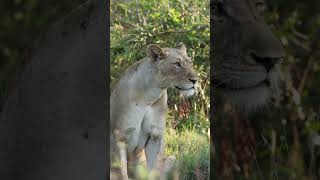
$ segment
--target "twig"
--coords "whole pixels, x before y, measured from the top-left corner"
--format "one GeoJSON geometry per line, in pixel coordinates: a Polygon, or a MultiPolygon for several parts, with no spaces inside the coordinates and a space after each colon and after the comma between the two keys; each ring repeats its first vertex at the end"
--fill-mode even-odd
{"type": "Polygon", "coordinates": [[[271,152],[271,155],[272,167],[274,175],[276,178],[277,180],[278,178],[278,174],[276,170],[276,164],[274,154],[272,152],[272,147],[271,145],[263,135],[262,133],[261,136],[263,140],[265,143],[266,144],[268,145],[271,152]]]}
{"type": "Polygon", "coordinates": [[[255,155],[255,151],[254,153],[252,146],[250,144],[250,148],[251,152],[254,156],[255,161],[257,166],[260,178],[263,179],[263,177],[262,172],[257,159],[255,155]]]}
{"type": "Polygon", "coordinates": [[[140,1],[136,0],[136,9],[139,21],[139,23],[142,23],[141,15],[139,9],[139,2],[140,1]]]}
{"type": "Polygon", "coordinates": [[[311,39],[306,35],[302,33],[297,31],[293,26],[291,29],[294,35],[303,40],[308,41],[311,39]]]}
{"type": "Polygon", "coordinates": [[[180,30],[174,31],[176,30],[166,31],[161,32],[154,34],[157,35],[161,35],[171,33],[185,33],[195,31],[203,30],[209,28],[209,26],[207,25],[202,25],[204,26],[199,26],[195,28],[187,30],[180,30]]]}
{"type": "Polygon", "coordinates": [[[309,46],[311,46],[309,44],[300,42],[297,38],[292,38],[291,41],[293,44],[303,49],[304,51],[308,52],[312,51],[311,50],[309,46]]]}
{"type": "Polygon", "coordinates": [[[289,149],[287,140],[287,136],[285,126],[286,125],[282,124],[285,137],[286,147],[287,152],[289,155],[289,149]]]}
{"type": "Polygon", "coordinates": [[[309,53],[307,60],[307,66],[304,71],[303,74],[303,75],[298,88],[298,92],[301,94],[305,86],[305,84],[309,76],[310,71],[312,67],[313,62],[312,57],[312,55],[310,55],[314,53],[311,53],[313,52],[309,53]]]}
{"type": "Polygon", "coordinates": [[[307,60],[307,66],[303,73],[303,74],[298,90],[299,93],[302,93],[303,89],[304,89],[305,85],[306,82],[309,77],[310,73],[313,63],[314,60],[313,55],[316,54],[318,45],[320,40],[320,30],[318,30],[318,31],[315,38],[312,43],[311,47],[311,51],[310,52],[307,56],[306,58],[307,60]]]}

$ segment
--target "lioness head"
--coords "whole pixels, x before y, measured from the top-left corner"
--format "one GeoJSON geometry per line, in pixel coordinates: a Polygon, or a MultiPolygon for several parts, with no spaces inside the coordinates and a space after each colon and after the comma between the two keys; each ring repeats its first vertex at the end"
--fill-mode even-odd
{"type": "Polygon", "coordinates": [[[152,44],[147,47],[147,54],[150,60],[154,70],[157,79],[160,83],[163,88],[173,87],[180,91],[184,96],[190,96],[194,94],[196,88],[197,76],[192,66],[192,60],[187,54],[186,50],[186,46],[181,42],[177,48],[162,48],[157,45],[152,44]]]}
{"type": "Polygon", "coordinates": [[[279,79],[280,74],[279,65],[284,55],[284,51],[280,42],[273,34],[264,21],[261,15],[264,5],[263,0],[217,0],[213,5],[213,22],[214,34],[212,40],[214,46],[213,51],[214,55],[213,60],[213,85],[218,88],[222,89],[233,104],[237,107],[250,112],[265,107],[275,97],[277,97],[279,90],[279,79]]]}

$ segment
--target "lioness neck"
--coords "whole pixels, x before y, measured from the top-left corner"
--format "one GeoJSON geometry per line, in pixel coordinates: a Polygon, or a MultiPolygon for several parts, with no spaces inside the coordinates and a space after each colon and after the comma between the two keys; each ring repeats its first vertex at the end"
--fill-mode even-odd
{"type": "Polygon", "coordinates": [[[127,78],[123,79],[124,81],[120,83],[128,85],[126,85],[129,90],[129,94],[128,95],[130,99],[136,102],[140,102],[144,104],[152,104],[160,98],[162,94],[166,92],[167,87],[161,87],[160,79],[157,78],[157,73],[154,68],[149,59],[147,58],[146,58],[141,60],[131,67],[129,72],[124,76],[128,76],[127,78]],[[134,71],[136,72],[131,72],[134,71]]]}

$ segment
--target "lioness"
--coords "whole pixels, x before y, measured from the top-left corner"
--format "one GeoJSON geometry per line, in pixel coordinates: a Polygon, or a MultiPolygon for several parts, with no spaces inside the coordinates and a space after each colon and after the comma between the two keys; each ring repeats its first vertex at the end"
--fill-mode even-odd
{"type": "Polygon", "coordinates": [[[265,6],[263,0],[215,0],[213,3],[213,22],[214,36],[212,37],[213,47],[213,67],[211,72],[213,73],[213,85],[219,89],[222,89],[226,96],[237,108],[250,113],[264,107],[275,97],[279,95],[279,89],[278,84],[280,77],[279,64],[284,56],[283,48],[279,40],[273,34],[265,22],[261,14],[265,6]]]}
{"type": "Polygon", "coordinates": [[[147,53],[148,57],[139,61],[129,68],[126,72],[120,79],[112,92],[110,100],[110,141],[111,147],[110,156],[111,162],[121,159],[117,145],[117,141],[125,141],[128,160],[128,165],[134,167],[145,158],[148,170],[156,170],[159,164],[159,156],[162,150],[164,130],[165,126],[165,117],[167,106],[167,89],[171,87],[175,88],[181,92],[184,96],[190,96],[194,94],[197,80],[197,76],[192,67],[192,60],[187,54],[185,45],[181,42],[177,48],[162,48],[157,45],[152,44],[147,47],[147,53]]]}

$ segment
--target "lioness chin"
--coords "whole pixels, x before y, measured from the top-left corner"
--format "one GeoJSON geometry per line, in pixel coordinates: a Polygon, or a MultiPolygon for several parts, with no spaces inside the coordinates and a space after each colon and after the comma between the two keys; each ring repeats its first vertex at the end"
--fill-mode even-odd
{"type": "Polygon", "coordinates": [[[147,57],[139,61],[128,69],[115,86],[110,99],[110,126],[111,130],[110,141],[111,147],[110,156],[111,162],[125,158],[127,163],[124,164],[125,174],[124,178],[128,178],[126,170],[128,167],[129,177],[133,175],[130,170],[134,170],[137,165],[144,164],[144,158],[146,161],[146,165],[149,171],[154,170],[159,170],[160,165],[159,163],[163,148],[163,143],[165,124],[165,116],[167,108],[167,89],[172,87],[176,89],[186,96],[190,96],[194,94],[196,88],[197,76],[192,67],[192,60],[187,54],[185,45],[181,42],[177,48],[162,48],[156,45],[152,44],[147,47],[147,57]],[[126,145],[127,157],[121,157],[120,152],[117,145],[117,141],[123,141],[126,145]]]}

